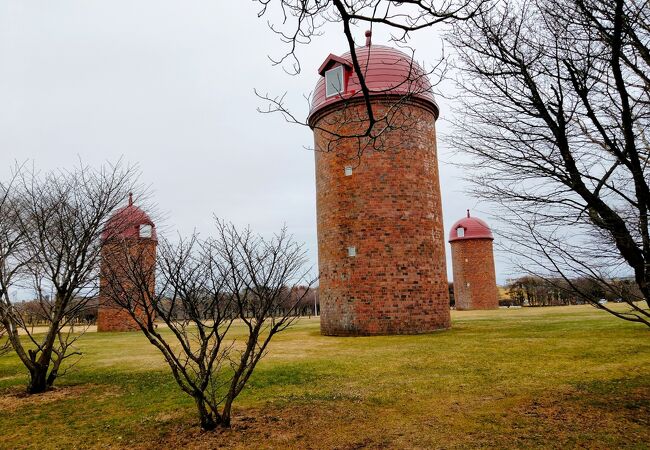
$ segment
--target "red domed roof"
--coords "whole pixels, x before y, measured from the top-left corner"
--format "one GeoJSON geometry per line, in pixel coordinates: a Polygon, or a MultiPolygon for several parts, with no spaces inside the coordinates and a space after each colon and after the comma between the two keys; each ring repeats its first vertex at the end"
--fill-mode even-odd
{"type": "Polygon", "coordinates": [[[478,239],[488,239],[493,240],[494,238],[490,228],[487,223],[480,219],[475,217],[470,217],[469,209],[467,212],[467,217],[461,219],[452,225],[449,236],[449,242],[461,240],[478,239]],[[462,228],[462,232],[458,230],[462,228]]]}
{"type": "MultiPolygon", "coordinates": [[[[413,99],[423,101],[432,111],[437,118],[439,110],[432,93],[432,88],[426,72],[414,61],[412,56],[391,47],[380,45],[370,45],[370,33],[366,31],[367,45],[356,49],[357,58],[371,96],[400,96],[411,95],[413,99]]],[[[359,78],[353,70],[351,54],[348,52],[339,57],[331,53],[318,70],[321,77],[317,83],[312,99],[312,105],[308,120],[311,124],[316,113],[333,104],[354,98],[363,99],[359,78]],[[344,75],[343,92],[326,97],[325,71],[340,65],[344,67],[344,75]]]]}
{"type": "Polygon", "coordinates": [[[108,221],[102,233],[102,240],[113,238],[137,238],[157,240],[155,225],[150,218],[144,211],[133,204],[132,196],[130,193],[128,205],[117,210],[108,221]],[[141,225],[149,225],[151,228],[148,236],[146,228],[141,231],[141,225]]]}

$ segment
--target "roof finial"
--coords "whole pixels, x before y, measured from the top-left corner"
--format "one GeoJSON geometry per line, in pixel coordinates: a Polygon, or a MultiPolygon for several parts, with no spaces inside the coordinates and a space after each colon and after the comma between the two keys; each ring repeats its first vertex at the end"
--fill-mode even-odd
{"type": "Polygon", "coordinates": [[[467,209],[467,218],[470,218],[470,211],[471,210],[467,209]]]}
{"type": "Polygon", "coordinates": [[[131,206],[133,205],[133,195],[130,191],[129,196],[128,205],[131,206]]]}
{"type": "Polygon", "coordinates": [[[371,30],[367,30],[365,33],[366,39],[366,47],[370,47],[371,45],[371,40],[372,32],[371,30]]]}

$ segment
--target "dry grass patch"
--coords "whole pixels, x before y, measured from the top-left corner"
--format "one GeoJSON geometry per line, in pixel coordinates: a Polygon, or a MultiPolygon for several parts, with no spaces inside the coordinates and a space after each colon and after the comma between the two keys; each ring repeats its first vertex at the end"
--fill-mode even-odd
{"type": "Polygon", "coordinates": [[[36,395],[30,395],[26,394],[24,386],[15,386],[7,388],[0,392],[0,410],[3,411],[20,413],[24,409],[37,407],[66,400],[78,401],[82,402],[89,391],[101,390],[101,397],[111,397],[120,395],[117,388],[113,386],[101,386],[89,384],[83,385],[61,386],[54,387],[42,394],[36,395]]]}

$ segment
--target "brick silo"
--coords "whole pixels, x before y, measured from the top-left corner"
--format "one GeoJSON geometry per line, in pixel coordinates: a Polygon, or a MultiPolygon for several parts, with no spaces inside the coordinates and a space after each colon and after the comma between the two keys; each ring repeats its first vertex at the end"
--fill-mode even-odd
{"type": "MultiPolygon", "coordinates": [[[[107,280],[119,278],[115,285],[120,285],[120,291],[128,292],[132,285],[130,278],[124,273],[126,266],[125,255],[129,255],[132,263],[139,264],[143,273],[150,273],[149,288],[153,290],[156,255],[157,237],[154,223],[144,211],[133,204],[132,196],[130,193],[128,205],[118,210],[109,220],[102,234],[99,303],[97,326],[97,331],[130,331],[139,329],[135,321],[127,311],[113,302],[107,292],[111,283],[107,280]]],[[[144,320],[145,314],[141,307],[135,308],[144,320]]],[[[134,289],[134,299],[140,297],[134,289]]]]}
{"type": "Polygon", "coordinates": [[[449,237],[452,256],[454,294],[456,310],[498,309],[498,289],[496,283],[495,269],[493,253],[493,235],[489,227],[482,219],[471,217],[468,209],[467,216],[452,225],[449,237]]]}
{"type": "Polygon", "coordinates": [[[350,54],[328,56],[318,71],[321,76],[316,87],[308,120],[315,137],[318,246],[321,316],[321,333],[327,335],[363,335],[424,333],[450,327],[450,319],[441,200],[437,158],[435,122],[439,113],[427,76],[409,55],[390,47],[372,44],[368,31],[366,46],[355,49],[369,92],[374,116],[390,126],[374,143],[348,136],[366,131],[368,123],[367,111],[359,80],[353,68],[350,54]]]}

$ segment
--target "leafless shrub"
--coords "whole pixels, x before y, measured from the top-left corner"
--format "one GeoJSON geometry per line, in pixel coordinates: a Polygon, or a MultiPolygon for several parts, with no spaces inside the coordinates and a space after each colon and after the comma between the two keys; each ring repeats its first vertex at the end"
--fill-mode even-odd
{"type": "Polygon", "coordinates": [[[105,293],[115,303],[128,311],[148,339],[163,355],[179,387],[195,400],[201,427],[206,430],[230,426],[232,403],[244,388],[259,361],[266,353],[272,337],[289,326],[296,317],[295,309],[309,290],[309,285],[298,295],[292,295],[294,285],[304,283],[308,272],[303,269],[306,259],[302,247],[294,243],[284,229],[272,239],[264,239],[253,234],[249,229],[239,230],[232,225],[216,220],[216,237],[202,240],[196,235],[173,242],[161,238],[156,261],[133,241],[124,240],[120,246],[114,246],[114,252],[103,272],[107,280],[105,293]],[[163,322],[171,333],[158,329],[155,319],[163,322]]]}

